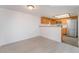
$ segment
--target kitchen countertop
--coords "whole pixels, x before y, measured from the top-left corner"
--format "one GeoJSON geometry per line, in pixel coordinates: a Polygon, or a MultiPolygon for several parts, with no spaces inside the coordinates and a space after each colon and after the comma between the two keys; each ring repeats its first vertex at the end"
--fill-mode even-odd
{"type": "Polygon", "coordinates": [[[40,25],[40,27],[61,27],[63,26],[59,24],[49,25],[51,24],[47,25],[40,25]]]}
{"type": "Polygon", "coordinates": [[[49,26],[39,26],[42,27],[62,27],[58,25],[51,25],[49,26]]]}

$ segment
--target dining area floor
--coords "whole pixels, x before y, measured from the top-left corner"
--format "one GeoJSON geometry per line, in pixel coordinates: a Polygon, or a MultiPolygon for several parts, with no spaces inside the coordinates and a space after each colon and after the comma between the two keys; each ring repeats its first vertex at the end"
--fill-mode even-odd
{"type": "Polygon", "coordinates": [[[41,36],[37,36],[39,37],[36,37],[24,40],[13,43],[1,46],[0,49],[0,53],[79,53],[79,48],[71,45],[67,44],[60,42],[62,43],[58,42],[57,42],[53,40],[51,40],[41,36]]]}

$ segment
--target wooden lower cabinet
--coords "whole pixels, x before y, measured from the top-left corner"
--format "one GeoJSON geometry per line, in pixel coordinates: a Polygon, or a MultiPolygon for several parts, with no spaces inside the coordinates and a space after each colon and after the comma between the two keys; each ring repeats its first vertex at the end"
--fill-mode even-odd
{"type": "Polygon", "coordinates": [[[62,28],[62,34],[65,35],[67,34],[67,28],[62,28]]]}

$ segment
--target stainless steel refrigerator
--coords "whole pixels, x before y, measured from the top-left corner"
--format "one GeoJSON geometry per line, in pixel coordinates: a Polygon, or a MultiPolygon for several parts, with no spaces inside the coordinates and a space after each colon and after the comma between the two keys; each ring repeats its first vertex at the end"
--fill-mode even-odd
{"type": "Polygon", "coordinates": [[[73,37],[77,37],[78,35],[78,20],[76,19],[71,19],[67,20],[67,36],[73,37]]]}

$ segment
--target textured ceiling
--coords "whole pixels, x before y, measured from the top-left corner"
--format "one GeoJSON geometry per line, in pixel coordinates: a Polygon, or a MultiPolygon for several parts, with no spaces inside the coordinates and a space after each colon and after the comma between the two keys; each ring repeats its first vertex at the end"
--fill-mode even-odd
{"type": "Polygon", "coordinates": [[[28,10],[26,6],[24,5],[0,5],[0,8],[4,8],[8,9],[22,12],[27,13],[29,13],[33,15],[40,16],[46,16],[50,17],[63,14],[66,13],[78,14],[79,12],[79,6],[73,6],[75,5],[70,6],[66,5],[68,6],[61,5],[63,6],[57,5],[38,5],[36,6],[37,8],[33,10],[28,10]]]}

